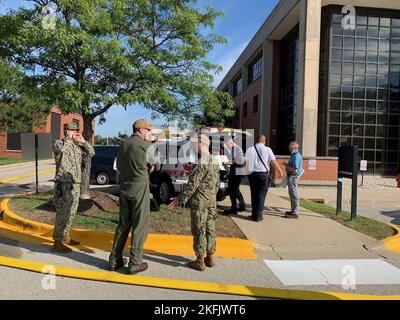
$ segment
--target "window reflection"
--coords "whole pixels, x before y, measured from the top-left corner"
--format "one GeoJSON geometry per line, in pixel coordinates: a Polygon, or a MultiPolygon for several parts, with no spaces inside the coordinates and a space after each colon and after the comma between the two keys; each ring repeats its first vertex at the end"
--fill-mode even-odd
{"type": "Polygon", "coordinates": [[[341,29],[341,20],[343,16],[338,13],[339,7],[323,8],[324,12],[330,12],[330,24],[324,26],[333,32],[329,36],[330,41],[326,41],[328,48],[320,48],[329,52],[329,86],[327,102],[329,106],[328,111],[326,132],[328,136],[325,155],[332,156],[337,155],[337,148],[342,145],[357,144],[360,148],[360,156],[369,161],[369,170],[375,173],[390,174],[399,166],[400,160],[400,49],[400,19],[392,16],[400,15],[400,11],[377,10],[367,9],[357,10],[356,29],[350,31],[341,29]]]}

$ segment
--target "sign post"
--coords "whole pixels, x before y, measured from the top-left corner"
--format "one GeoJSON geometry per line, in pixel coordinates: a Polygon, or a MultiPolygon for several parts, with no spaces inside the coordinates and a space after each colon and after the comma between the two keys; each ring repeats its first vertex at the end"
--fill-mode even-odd
{"type": "Polygon", "coordinates": [[[352,179],[351,204],[351,220],[356,219],[357,207],[357,195],[358,173],[358,145],[354,146],[343,146],[339,148],[338,172],[337,193],[337,202],[336,215],[340,214],[342,210],[342,200],[343,178],[347,178],[352,179]]]}
{"type": "Polygon", "coordinates": [[[362,187],[363,185],[364,175],[364,171],[368,170],[367,169],[367,160],[361,160],[360,163],[360,169],[362,177],[361,184],[362,187]]]}
{"type": "Polygon", "coordinates": [[[39,186],[38,169],[38,155],[39,151],[38,144],[38,136],[39,135],[35,134],[35,165],[36,183],[36,193],[38,196],[39,192],[39,186]]]}
{"type": "Polygon", "coordinates": [[[39,163],[39,159],[48,159],[52,158],[52,137],[50,133],[21,133],[21,146],[22,154],[24,159],[33,161],[35,162],[36,190],[37,195],[39,191],[39,179],[38,174],[39,172],[38,167],[39,163]]]}

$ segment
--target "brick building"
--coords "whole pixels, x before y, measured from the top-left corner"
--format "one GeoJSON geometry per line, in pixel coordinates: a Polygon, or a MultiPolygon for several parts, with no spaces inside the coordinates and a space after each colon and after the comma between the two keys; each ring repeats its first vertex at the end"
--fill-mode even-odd
{"type": "MultiPolygon", "coordinates": [[[[77,123],[79,126],[81,134],[83,131],[83,123],[82,116],[78,114],[67,114],[69,115],[62,114],[61,110],[57,107],[53,107],[50,112],[46,119],[46,123],[41,127],[33,127],[33,132],[38,133],[51,133],[53,140],[54,141],[63,137],[64,135],[63,128],[64,124],[68,123],[72,121],[77,123]]],[[[21,146],[21,133],[14,133],[0,132],[0,157],[13,157],[18,158],[22,157],[21,146]]],[[[94,129],[94,122],[93,127],[94,129]]]]}
{"type": "Polygon", "coordinates": [[[218,90],[228,92],[233,96],[237,113],[232,126],[243,129],[254,129],[257,134],[262,132],[267,135],[271,147],[283,160],[288,153],[288,143],[292,140],[298,140],[305,160],[305,172],[303,182],[336,181],[338,147],[346,145],[359,145],[359,158],[368,160],[368,174],[393,176],[399,168],[400,154],[400,1],[382,0],[352,0],[350,8],[346,0],[281,0],[252,39],[219,85],[218,90]],[[308,159],[316,160],[315,170],[309,170],[308,159]]]}

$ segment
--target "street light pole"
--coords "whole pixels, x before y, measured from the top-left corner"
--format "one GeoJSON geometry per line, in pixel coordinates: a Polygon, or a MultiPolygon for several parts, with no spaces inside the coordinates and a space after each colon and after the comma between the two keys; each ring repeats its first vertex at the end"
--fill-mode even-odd
{"type": "Polygon", "coordinates": [[[107,147],[109,144],[109,127],[107,123],[107,147]]]}

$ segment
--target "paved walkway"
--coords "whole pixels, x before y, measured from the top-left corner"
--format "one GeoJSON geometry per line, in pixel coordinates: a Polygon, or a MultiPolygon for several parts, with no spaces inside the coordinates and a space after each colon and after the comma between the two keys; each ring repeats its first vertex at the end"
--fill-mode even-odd
{"type": "MultiPolygon", "coordinates": [[[[377,180],[374,185],[371,177],[366,178],[366,186],[358,188],[357,196],[358,200],[358,207],[357,214],[386,223],[400,225],[400,188],[395,188],[395,181],[384,179],[383,181],[377,180]],[[385,189],[381,187],[385,185],[385,189]]],[[[328,206],[336,207],[336,195],[337,191],[335,187],[307,186],[300,186],[300,197],[308,199],[323,199],[328,206]]],[[[351,203],[351,190],[348,180],[343,189],[343,201],[342,206],[343,210],[350,211],[351,203]]],[[[270,188],[270,194],[287,196],[287,189],[279,188],[270,188]]]]}
{"type": "MultiPolygon", "coordinates": [[[[257,223],[250,220],[246,217],[250,214],[250,208],[247,209],[248,212],[233,218],[236,223],[248,238],[252,240],[256,243],[258,249],[265,252],[265,256],[273,258],[277,256],[281,259],[315,259],[328,258],[332,259],[341,258],[366,258],[371,257],[371,253],[365,250],[363,246],[373,244],[376,240],[348,228],[330,219],[323,216],[304,209],[300,209],[300,218],[296,220],[284,218],[284,214],[290,207],[290,203],[274,193],[271,189],[267,196],[266,205],[264,212],[264,220],[257,223]]],[[[245,198],[249,200],[249,187],[243,186],[242,191],[245,198]]]]}

